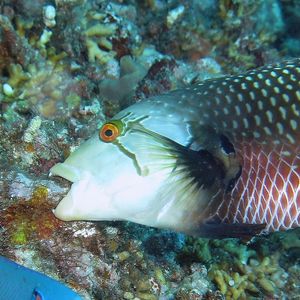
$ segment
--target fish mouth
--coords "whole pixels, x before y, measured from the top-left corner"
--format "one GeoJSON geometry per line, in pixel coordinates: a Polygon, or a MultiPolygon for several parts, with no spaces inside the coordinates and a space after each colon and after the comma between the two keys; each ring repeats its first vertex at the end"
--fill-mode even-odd
{"type": "Polygon", "coordinates": [[[63,221],[72,221],[87,220],[92,221],[117,219],[115,210],[111,207],[109,205],[110,196],[98,183],[95,177],[89,172],[65,163],[58,163],[50,169],[50,174],[61,177],[73,183],[68,192],[58,204],[52,212],[59,219],[63,221]]]}
{"type": "Polygon", "coordinates": [[[65,163],[59,163],[55,165],[50,169],[50,174],[53,175],[55,175],[63,178],[73,183],[79,181],[82,177],[82,175],[80,169],[74,167],[65,163]]]}
{"type": "Polygon", "coordinates": [[[72,196],[71,193],[71,188],[70,190],[66,196],[62,199],[56,207],[56,208],[52,210],[52,211],[56,218],[57,218],[63,221],[72,221],[77,219],[74,217],[73,213],[67,213],[70,212],[70,204],[72,196]]]}
{"type": "Polygon", "coordinates": [[[70,221],[76,219],[75,217],[74,219],[74,213],[71,208],[73,207],[72,202],[73,186],[80,182],[81,177],[82,179],[81,173],[79,169],[65,163],[58,163],[51,168],[49,173],[51,177],[52,175],[61,177],[73,183],[70,189],[67,194],[59,203],[56,208],[52,210],[53,214],[59,219],[65,221],[70,221]]]}

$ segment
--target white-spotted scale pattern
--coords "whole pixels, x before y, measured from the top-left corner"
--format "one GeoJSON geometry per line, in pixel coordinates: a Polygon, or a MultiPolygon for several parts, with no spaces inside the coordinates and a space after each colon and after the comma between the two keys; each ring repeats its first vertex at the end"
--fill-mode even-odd
{"type": "MultiPolygon", "coordinates": [[[[295,59],[285,63],[267,66],[241,75],[212,79],[181,90],[174,91],[168,94],[151,98],[151,105],[156,107],[150,115],[151,129],[184,145],[188,145],[191,140],[187,140],[186,135],[189,139],[193,136],[186,133],[186,128],[191,128],[191,132],[201,132],[203,126],[210,126],[227,137],[234,146],[242,166],[242,173],[231,192],[225,195],[215,214],[221,221],[229,222],[256,223],[266,223],[266,230],[271,231],[291,228],[300,226],[300,130],[299,126],[300,108],[300,59],[295,59]],[[157,98],[169,104],[155,104],[157,98]],[[179,98],[183,103],[178,103],[179,98]]],[[[141,112],[149,111],[148,107],[144,107],[138,103],[141,112]]]]}
{"type": "MultiPolygon", "coordinates": [[[[238,76],[232,76],[226,79],[227,85],[223,86],[219,79],[210,81],[210,91],[206,100],[199,99],[199,101],[210,101],[214,103],[214,96],[211,91],[222,86],[223,90],[223,105],[209,108],[220,112],[218,121],[209,116],[209,123],[219,130],[224,129],[242,160],[242,173],[230,195],[225,195],[225,200],[219,206],[216,214],[221,220],[226,222],[266,224],[266,231],[282,230],[300,226],[300,130],[299,126],[300,106],[300,59],[296,59],[281,65],[264,67],[264,68],[248,72],[244,77],[238,76]],[[211,88],[214,83],[215,89],[211,88]]],[[[204,104],[203,109],[209,106],[204,104]]],[[[206,89],[203,85],[201,89],[206,89]]]]}
{"type": "MultiPolygon", "coordinates": [[[[297,59],[286,64],[278,65],[277,67],[271,66],[249,72],[243,76],[232,76],[225,78],[220,78],[209,80],[206,84],[194,85],[193,90],[197,93],[198,101],[203,103],[202,110],[208,115],[209,123],[213,122],[214,127],[218,128],[222,120],[222,126],[226,123],[226,129],[230,131],[229,135],[234,139],[242,135],[251,138],[259,136],[262,142],[266,134],[273,135],[280,135],[280,139],[289,143],[293,140],[286,136],[290,131],[297,132],[298,126],[298,120],[300,105],[300,76],[296,66],[300,61],[297,59]],[[219,120],[214,119],[210,119],[213,110],[218,111],[219,120]],[[278,130],[277,123],[284,125],[278,130]],[[240,130],[236,130],[236,121],[240,130]]],[[[197,100],[193,99],[196,103],[189,103],[197,106],[197,100]]]]}

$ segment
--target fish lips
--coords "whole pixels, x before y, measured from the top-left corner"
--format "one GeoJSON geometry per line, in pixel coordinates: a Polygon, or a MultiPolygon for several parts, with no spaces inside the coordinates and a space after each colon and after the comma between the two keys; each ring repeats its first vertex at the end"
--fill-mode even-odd
{"type": "Polygon", "coordinates": [[[70,190],[66,196],[64,197],[53,211],[54,215],[58,218],[64,221],[87,220],[93,221],[102,220],[110,220],[115,216],[116,212],[109,204],[109,196],[98,183],[96,179],[89,172],[81,170],[66,163],[60,163],[51,168],[50,173],[52,175],[56,175],[65,178],[73,183],[70,190]]]}
{"type": "Polygon", "coordinates": [[[67,164],[63,163],[59,163],[55,165],[50,169],[50,174],[52,175],[56,175],[66,179],[69,181],[74,182],[76,182],[80,180],[82,176],[81,175],[82,172],[79,169],[67,164]]]}

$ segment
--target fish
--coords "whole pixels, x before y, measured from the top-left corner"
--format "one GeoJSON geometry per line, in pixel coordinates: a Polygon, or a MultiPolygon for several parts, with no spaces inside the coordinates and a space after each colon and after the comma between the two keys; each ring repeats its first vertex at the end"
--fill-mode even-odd
{"type": "Polygon", "coordinates": [[[22,266],[0,255],[0,299],[20,300],[20,299],[43,300],[57,299],[74,300],[81,300],[82,298],[72,290],[61,283],[43,274],[22,266]]]}
{"type": "Polygon", "coordinates": [[[65,221],[85,220],[94,221],[116,220],[129,221],[149,226],[182,232],[189,235],[219,238],[234,237],[246,237],[299,227],[300,221],[300,119],[300,58],[296,58],[248,71],[243,74],[225,76],[195,83],[187,87],[144,99],[126,108],[107,121],[86,141],[82,144],[62,163],[58,163],[51,168],[51,174],[62,177],[73,183],[71,189],[54,210],[55,217],[65,221]]]}

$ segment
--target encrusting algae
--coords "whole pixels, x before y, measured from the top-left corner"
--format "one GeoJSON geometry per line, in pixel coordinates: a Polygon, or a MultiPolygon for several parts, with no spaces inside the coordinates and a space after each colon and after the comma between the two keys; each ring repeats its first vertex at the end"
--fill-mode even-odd
{"type": "Polygon", "coordinates": [[[9,238],[12,247],[30,243],[35,240],[38,241],[49,238],[53,234],[61,227],[62,223],[51,215],[52,204],[47,201],[48,191],[47,187],[39,186],[33,192],[32,197],[28,200],[20,201],[14,205],[12,205],[7,209],[1,212],[0,226],[7,228],[9,228],[6,234],[9,238]]]}

